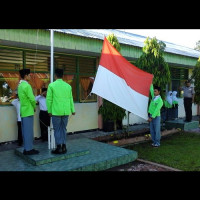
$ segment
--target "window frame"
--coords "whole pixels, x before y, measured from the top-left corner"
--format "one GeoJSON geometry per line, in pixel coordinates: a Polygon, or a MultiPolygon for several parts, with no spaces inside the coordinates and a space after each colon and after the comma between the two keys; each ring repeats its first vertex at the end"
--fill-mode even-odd
{"type": "MultiPolygon", "coordinates": [[[[189,77],[189,68],[185,67],[182,67],[170,66],[171,79],[170,86],[169,85],[168,89],[169,87],[172,92],[173,85],[173,81],[179,81],[179,87],[180,87],[184,85],[184,83],[189,77]],[[176,70],[179,71],[177,70],[181,71],[178,73],[177,71],[177,73],[181,75],[179,77],[175,77],[171,76],[175,74],[171,72],[173,71],[172,70],[176,70]]],[[[177,90],[177,98],[183,98],[183,92],[179,90],[179,88],[177,90]]]]}
{"type": "MultiPolygon", "coordinates": [[[[64,75],[74,75],[76,83],[76,98],[74,102],[76,103],[91,102],[97,102],[97,97],[93,100],[87,100],[87,99],[83,101],[81,98],[81,92],[80,77],[86,76],[95,77],[97,69],[96,65],[98,57],[92,56],[88,56],[73,54],[69,54],[61,52],[54,52],[54,64],[55,68],[57,64],[56,61],[56,57],[58,56],[71,57],[75,58],[75,65],[76,71],[71,73],[69,71],[68,73],[64,72],[64,75]],[[93,73],[81,72],[80,73],[80,68],[79,64],[81,59],[84,60],[85,58],[92,59],[94,64],[93,65],[94,70],[93,73]]],[[[0,73],[3,72],[10,72],[10,73],[19,71],[19,69],[24,69],[28,66],[27,63],[27,55],[28,55],[33,58],[33,62],[34,60],[34,55],[37,60],[37,54],[44,54],[44,56],[50,57],[50,51],[40,50],[31,49],[12,47],[4,46],[0,46],[0,49],[4,49],[12,51],[21,51],[22,61],[22,63],[18,69],[0,69],[0,73]],[[33,55],[30,56],[31,52],[33,55]]],[[[45,71],[37,70],[37,68],[33,70],[32,68],[31,73],[43,73],[50,74],[50,69],[49,67],[49,71],[45,71]]]]}

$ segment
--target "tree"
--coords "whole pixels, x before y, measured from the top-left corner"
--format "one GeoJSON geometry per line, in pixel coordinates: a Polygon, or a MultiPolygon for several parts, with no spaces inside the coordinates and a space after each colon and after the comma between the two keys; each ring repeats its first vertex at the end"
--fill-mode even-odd
{"type": "Polygon", "coordinates": [[[194,79],[195,95],[194,102],[195,103],[199,105],[200,105],[200,56],[192,72],[191,80],[192,79],[194,79]]]}
{"type": "Polygon", "coordinates": [[[164,97],[164,91],[166,87],[166,84],[168,84],[170,80],[170,72],[168,64],[165,61],[163,56],[164,50],[166,46],[162,41],[158,42],[156,38],[150,39],[148,36],[147,38],[144,42],[143,52],[139,59],[136,62],[136,66],[141,69],[154,75],[153,81],[153,85],[156,85],[161,87],[161,95],[163,99],[164,97]]]}
{"type": "Polygon", "coordinates": [[[200,39],[197,43],[196,41],[196,47],[193,49],[200,51],[200,39]]]}
{"type": "MultiPolygon", "coordinates": [[[[117,129],[117,122],[122,122],[122,120],[126,115],[125,109],[122,108],[105,99],[103,99],[103,103],[99,108],[98,113],[102,115],[104,123],[106,121],[114,121],[114,131],[118,130],[117,129]]],[[[108,41],[115,47],[118,52],[121,50],[120,45],[117,38],[114,34],[111,34],[107,36],[108,41]]]]}

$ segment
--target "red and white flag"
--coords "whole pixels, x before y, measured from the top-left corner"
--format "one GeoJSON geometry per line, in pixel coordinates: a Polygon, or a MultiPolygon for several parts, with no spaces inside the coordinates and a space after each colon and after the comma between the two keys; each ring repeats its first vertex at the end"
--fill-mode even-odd
{"type": "Polygon", "coordinates": [[[153,79],[153,75],[142,70],[138,68],[126,60],[109,42],[105,37],[102,50],[101,57],[99,65],[93,86],[91,93],[93,93],[109,101],[142,118],[148,120],[148,105],[150,86],[153,79]]]}

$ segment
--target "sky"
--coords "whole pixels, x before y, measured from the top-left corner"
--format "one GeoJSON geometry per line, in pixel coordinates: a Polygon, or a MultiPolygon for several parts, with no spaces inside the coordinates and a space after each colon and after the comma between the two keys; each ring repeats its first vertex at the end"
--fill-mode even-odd
{"type": "Polygon", "coordinates": [[[164,41],[173,43],[179,45],[187,47],[194,49],[196,47],[196,43],[200,40],[200,29],[119,29],[123,31],[129,32],[147,37],[149,36],[151,38],[155,37],[159,40],[163,40],[164,41]]]}

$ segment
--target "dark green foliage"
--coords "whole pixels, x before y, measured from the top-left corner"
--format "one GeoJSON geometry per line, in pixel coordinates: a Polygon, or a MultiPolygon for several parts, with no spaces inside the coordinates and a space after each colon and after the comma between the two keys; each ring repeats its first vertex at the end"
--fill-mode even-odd
{"type": "Polygon", "coordinates": [[[120,52],[121,48],[117,38],[114,34],[111,34],[107,36],[107,40],[113,45],[111,46],[114,46],[117,51],[120,52]]]}
{"type": "Polygon", "coordinates": [[[195,94],[194,103],[199,104],[200,104],[200,57],[196,64],[193,70],[191,78],[194,79],[195,94]]]}
{"type": "MultiPolygon", "coordinates": [[[[118,120],[122,120],[126,115],[125,109],[122,108],[111,102],[104,99],[103,98],[103,103],[100,107],[98,111],[99,114],[102,114],[103,120],[104,121],[114,121],[115,131],[117,128],[117,124],[116,124],[118,120]]],[[[111,34],[107,36],[108,41],[115,47],[117,51],[120,51],[120,45],[117,38],[114,34],[111,34]]]]}
{"type": "Polygon", "coordinates": [[[168,84],[170,80],[170,72],[168,64],[165,61],[163,56],[164,50],[166,46],[165,43],[161,42],[158,42],[156,38],[150,39],[148,36],[147,38],[144,42],[143,53],[140,57],[136,62],[136,66],[141,69],[145,71],[154,75],[153,81],[153,85],[156,85],[161,87],[161,94],[162,98],[164,97],[164,93],[163,90],[165,90],[167,82],[168,84]]]}
{"type": "Polygon", "coordinates": [[[100,107],[98,113],[101,114],[102,114],[104,122],[105,121],[110,121],[108,120],[114,121],[119,119],[122,120],[126,115],[125,110],[122,108],[116,105],[105,99],[103,99],[103,103],[100,107]]]}
{"type": "Polygon", "coordinates": [[[193,49],[200,51],[200,39],[197,43],[196,41],[196,47],[193,49]]]}

